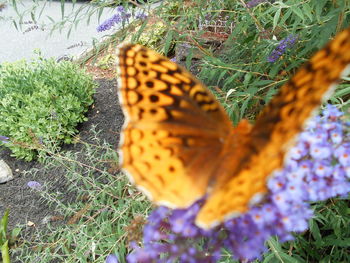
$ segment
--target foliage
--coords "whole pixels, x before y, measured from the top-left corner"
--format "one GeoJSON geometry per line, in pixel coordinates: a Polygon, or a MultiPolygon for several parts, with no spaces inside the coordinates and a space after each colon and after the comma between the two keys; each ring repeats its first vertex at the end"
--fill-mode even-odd
{"type": "Polygon", "coordinates": [[[9,210],[6,210],[0,221],[0,253],[2,260],[3,263],[10,263],[10,258],[9,249],[10,245],[14,243],[21,230],[20,228],[15,228],[12,230],[10,235],[7,234],[7,228],[8,222],[9,210]]]}
{"type": "MultiPolygon", "coordinates": [[[[220,95],[232,119],[236,122],[243,117],[253,118],[271,98],[282,84],[291,77],[294,71],[315,51],[322,47],[333,35],[344,27],[350,24],[349,13],[349,3],[345,1],[337,1],[336,5],[328,1],[320,1],[311,0],[298,2],[292,1],[278,1],[273,4],[269,3],[262,4],[253,9],[245,8],[240,2],[231,8],[236,16],[232,18],[235,24],[234,31],[223,45],[222,50],[214,55],[205,57],[199,77],[209,86],[219,86],[222,91],[220,95]],[[268,58],[281,40],[291,35],[298,35],[298,42],[293,49],[289,50],[278,60],[273,63],[268,63],[268,58]]],[[[342,103],[341,98],[333,97],[334,103],[342,103]]],[[[338,90],[344,87],[340,86],[338,90]]]]}
{"type": "Polygon", "coordinates": [[[327,201],[314,204],[314,208],[316,212],[315,217],[309,222],[310,229],[301,235],[296,235],[296,241],[282,245],[284,252],[285,253],[290,250],[294,258],[299,262],[349,262],[350,260],[349,246],[350,238],[350,231],[349,227],[350,219],[349,198],[344,199],[332,199],[327,201]]]}
{"type": "Polygon", "coordinates": [[[5,263],[10,263],[9,248],[7,237],[7,229],[8,217],[9,211],[7,210],[1,219],[0,224],[0,244],[2,260],[5,263]]]}
{"type": "MultiPolygon", "coordinates": [[[[334,35],[350,24],[349,14],[350,12],[349,1],[345,0],[328,1],[320,0],[248,1],[235,1],[225,0],[221,1],[181,0],[175,1],[165,0],[150,12],[151,16],[139,26],[133,24],[113,36],[112,41],[119,43],[128,37],[137,42],[142,34],[149,28],[148,35],[152,37],[152,26],[161,22],[164,31],[158,36],[162,38],[154,47],[166,54],[171,53],[172,44],[185,43],[191,46],[190,54],[185,58],[187,68],[193,68],[195,50],[202,54],[197,66],[199,72],[198,77],[212,89],[228,111],[232,120],[236,123],[243,117],[253,120],[262,107],[268,102],[282,84],[292,76],[296,69],[309,58],[312,53],[320,48],[334,35]],[[227,17],[227,25],[234,22],[234,28],[225,40],[207,40],[206,35],[208,29],[200,26],[200,21],[214,21],[221,16],[227,17]],[[284,47],[279,46],[287,41],[290,36],[297,36],[295,43],[284,47]],[[274,63],[268,62],[273,53],[274,63]],[[272,52],[278,51],[277,55],[272,52]]],[[[140,215],[150,208],[139,201],[140,195],[135,199],[115,200],[110,197],[131,191],[124,178],[103,173],[111,181],[105,185],[91,177],[79,177],[83,170],[76,171],[76,162],[72,161],[66,169],[74,171],[67,176],[74,182],[81,181],[86,189],[73,182],[74,188],[78,193],[88,194],[91,199],[92,207],[76,225],[52,230],[52,234],[38,236],[36,244],[42,249],[37,253],[30,250],[22,249],[23,257],[30,263],[36,256],[43,257],[43,262],[49,262],[54,259],[60,260],[70,258],[72,262],[103,261],[107,254],[118,252],[119,258],[123,263],[128,250],[120,226],[128,225],[135,209],[140,215]],[[42,253],[46,247],[46,241],[55,253],[42,253]],[[113,214],[103,214],[105,210],[120,212],[113,214]],[[90,211],[97,211],[96,216],[90,211]],[[114,219],[120,220],[120,225],[114,219]]],[[[310,222],[310,229],[302,234],[297,235],[294,241],[282,244],[275,238],[268,242],[269,250],[259,261],[264,262],[349,262],[349,225],[350,221],[349,198],[321,202],[313,204],[316,214],[310,222]]],[[[62,0],[62,21],[53,21],[52,30],[69,25],[70,29],[80,26],[82,16],[77,15],[85,12],[85,18],[90,19],[94,13],[101,14],[104,7],[109,5],[110,1],[98,0],[95,5],[86,5],[75,13],[66,15],[62,0]]],[[[346,111],[350,106],[350,89],[348,83],[350,78],[344,78],[345,82],[338,86],[330,101],[342,107],[346,111]]],[[[85,207],[82,202],[66,205],[48,193],[44,197],[58,207],[63,214],[72,215],[85,207]]],[[[232,262],[231,254],[222,250],[223,257],[222,262],[232,262]]],[[[62,157],[57,156],[49,161],[56,165],[62,163],[62,157]]],[[[122,3],[128,11],[130,1],[113,1],[117,4],[122,3]]],[[[140,6],[140,8],[149,11],[148,6],[140,6]]],[[[37,18],[40,10],[32,14],[37,18]]],[[[87,155],[93,156],[92,152],[86,151],[87,155]]],[[[97,159],[91,158],[97,163],[97,159]]]]}
{"type": "Polygon", "coordinates": [[[159,47],[163,44],[161,40],[162,40],[164,36],[167,29],[167,27],[161,22],[157,22],[148,29],[147,29],[141,33],[140,37],[136,40],[137,43],[151,48],[160,52],[162,52],[162,48],[159,47]]]}
{"type": "Polygon", "coordinates": [[[98,67],[102,69],[108,69],[114,66],[115,65],[115,61],[116,59],[114,55],[108,54],[105,56],[101,57],[99,61],[97,63],[97,67],[98,67]]]}
{"type": "Polygon", "coordinates": [[[0,68],[0,134],[10,138],[11,143],[3,143],[3,145],[11,149],[14,156],[30,161],[36,157],[36,150],[41,147],[47,141],[53,140],[66,143],[72,143],[72,135],[77,131],[76,125],[86,119],[83,114],[93,102],[92,97],[94,90],[94,84],[91,77],[87,75],[76,65],[67,61],[57,63],[53,59],[45,60],[40,57],[32,62],[22,61],[2,64],[0,68]]]}
{"type": "MultiPolygon", "coordinates": [[[[130,229],[131,221],[136,220],[136,227],[142,227],[142,219],[149,209],[149,202],[129,184],[127,179],[119,172],[116,166],[117,156],[113,147],[99,140],[94,128],[89,139],[92,143],[78,141],[76,145],[80,150],[57,153],[54,147],[45,148],[49,154],[44,156],[44,172],[41,167],[40,173],[51,174],[57,172],[62,175],[58,179],[77,197],[71,202],[67,202],[65,194],[53,192],[50,184],[34,190],[33,194],[38,194],[55,209],[57,213],[67,220],[67,224],[56,227],[49,226],[48,231],[37,232],[30,242],[26,242],[17,248],[13,252],[20,261],[30,263],[39,258],[41,263],[56,262],[104,262],[108,254],[117,254],[121,262],[125,262],[126,255],[130,252],[128,245],[130,236],[137,234],[130,229]]],[[[36,168],[28,171],[27,177],[35,177],[36,168]]]]}

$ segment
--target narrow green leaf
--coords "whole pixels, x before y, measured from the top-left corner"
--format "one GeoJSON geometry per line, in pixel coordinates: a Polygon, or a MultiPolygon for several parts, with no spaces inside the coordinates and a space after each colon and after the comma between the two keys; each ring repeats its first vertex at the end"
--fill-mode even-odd
{"type": "Polygon", "coordinates": [[[19,31],[17,24],[15,20],[12,21],[17,31],[18,29],[19,31]]]}
{"type": "Polygon", "coordinates": [[[31,11],[33,12],[30,12],[31,18],[34,23],[36,23],[35,12],[31,11]]]}
{"type": "Polygon", "coordinates": [[[191,64],[193,56],[193,48],[190,48],[189,51],[188,55],[186,56],[185,65],[186,63],[186,67],[189,71],[191,67],[191,64]]]}
{"type": "Polygon", "coordinates": [[[61,0],[61,6],[60,4],[61,10],[61,18],[64,19],[65,7],[65,0],[61,0]]]}
{"type": "Polygon", "coordinates": [[[17,6],[17,0],[12,0],[11,2],[12,6],[17,14],[19,14],[17,6]]]}
{"type": "Polygon", "coordinates": [[[273,29],[275,29],[278,23],[278,21],[280,17],[281,13],[281,9],[278,9],[275,14],[274,16],[273,23],[273,29]]]}
{"type": "Polygon", "coordinates": [[[1,254],[3,263],[10,263],[10,257],[9,252],[8,241],[6,241],[1,247],[1,254]]]}
{"type": "Polygon", "coordinates": [[[313,21],[313,16],[312,14],[313,12],[309,4],[310,3],[305,2],[304,4],[303,2],[302,8],[304,13],[308,18],[311,21],[313,21]]]}
{"type": "Polygon", "coordinates": [[[164,45],[164,53],[167,57],[167,55],[172,44],[173,36],[173,30],[169,30],[171,31],[167,31],[169,32],[167,33],[164,45]]]}
{"type": "Polygon", "coordinates": [[[0,241],[4,242],[4,241],[6,238],[7,228],[8,224],[8,220],[9,210],[7,209],[4,214],[2,218],[1,217],[0,226],[0,231],[2,236],[0,238],[2,238],[2,240],[0,240],[0,241]]]}
{"type": "Polygon", "coordinates": [[[302,10],[297,6],[292,6],[291,9],[303,22],[304,20],[304,16],[302,10]]]}
{"type": "Polygon", "coordinates": [[[283,15],[280,21],[280,25],[281,24],[287,23],[286,22],[290,17],[293,12],[291,9],[285,9],[287,10],[283,15]]]}
{"type": "Polygon", "coordinates": [[[132,36],[131,41],[132,42],[137,42],[139,39],[147,24],[147,19],[140,27],[138,31],[132,36]]]}

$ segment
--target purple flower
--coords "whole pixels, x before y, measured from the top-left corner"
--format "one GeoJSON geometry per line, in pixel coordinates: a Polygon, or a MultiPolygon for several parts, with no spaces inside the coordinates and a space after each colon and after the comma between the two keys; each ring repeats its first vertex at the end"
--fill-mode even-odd
{"type": "Polygon", "coordinates": [[[9,138],[5,136],[1,136],[0,134],[0,142],[5,143],[9,143],[9,138]]]}
{"type": "Polygon", "coordinates": [[[339,159],[339,163],[344,166],[350,166],[350,147],[348,146],[343,145],[336,149],[335,154],[335,156],[339,159]]]}
{"type": "Polygon", "coordinates": [[[278,45],[271,53],[267,60],[272,63],[277,61],[285,52],[288,49],[292,48],[295,44],[297,40],[297,36],[291,35],[288,36],[288,37],[280,41],[278,45]]]}
{"type": "Polygon", "coordinates": [[[246,3],[246,4],[248,8],[252,8],[256,6],[261,3],[268,2],[268,0],[252,0],[246,3]]]}
{"type": "Polygon", "coordinates": [[[299,160],[304,157],[307,153],[307,147],[302,143],[299,144],[291,149],[289,152],[289,156],[290,158],[295,160],[299,160]]]}
{"type": "Polygon", "coordinates": [[[143,13],[144,12],[140,12],[136,14],[135,17],[137,19],[144,20],[148,17],[147,14],[143,13]]]}
{"type": "Polygon", "coordinates": [[[336,119],[344,115],[344,113],[338,110],[336,106],[330,104],[329,103],[323,111],[323,115],[325,118],[336,119]]]}
{"type": "Polygon", "coordinates": [[[42,190],[42,186],[39,182],[35,181],[29,181],[27,184],[27,186],[35,190],[39,190],[38,191],[42,190]]]}
{"type": "Polygon", "coordinates": [[[319,143],[311,145],[310,150],[310,155],[315,159],[328,159],[331,155],[331,148],[329,144],[330,143],[324,142],[326,143],[319,143]]]}
{"type": "Polygon", "coordinates": [[[126,21],[127,23],[129,20],[129,16],[130,18],[131,14],[126,12],[123,6],[118,6],[116,10],[118,12],[115,14],[110,18],[101,23],[97,28],[97,31],[100,32],[108,30],[112,28],[113,26],[126,21]]]}
{"type": "Polygon", "coordinates": [[[107,256],[105,263],[118,263],[119,261],[118,262],[118,257],[116,255],[112,254],[111,254],[107,256]]]}
{"type": "Polygon", "coordinates": [[[333,169],[331,164],[328,160],[324,160],[318,161],[316,160],[314,164],[314,174],[318,176],[319,177],[328,177],[332,175],[333,173],[333,169]]]}
{"type": "Polygon", "coordinates": [[[342,142],[343,138],[343,134],[342,129],[336,128],[335,128],[331,131],[330,132],[330,137],[333,143],[336,144],[340,144],[342,142]]]}
{"type": "Polygon", "coordinates": [[[186,209],[171,210],[161,206],[150,214],[148,223],[144,229],[143,247],[141,248],[133,244],[134,251],[128,256],[128,262],[215,262],[220,260],[222,248],[231,252],[234,259],[244,261],[251,261],[260,257],[267,250],[265,243],[271,236],[277,236],[281,243],[293,239],[291,232],[304,232],[308,227],[308,222],[313,215],[309,202],[324,200],[331,197],[347,195],[350,190],[350,153],[349,130],[340,120],[342,113],[337,109],[328,105],[321,118],[317,117],[317,121],[312,121],[305,131],[300,134],[297,145],[289,153],[284,169],[274,173],[267,183],[269,192],[264,202],[253,207],[246,213],[238,217],[226,221],[214,229],[204,230],[195,225],[195,219],[205,200],[200,200],[186,209]],[[331,135],[338,132],[340,139],[334,140],[331,135]]]}

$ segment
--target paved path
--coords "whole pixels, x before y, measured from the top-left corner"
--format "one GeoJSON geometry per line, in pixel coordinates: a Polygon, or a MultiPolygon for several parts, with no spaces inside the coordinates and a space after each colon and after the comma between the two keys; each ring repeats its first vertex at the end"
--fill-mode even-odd
{"type": "MultiPolygon", "coordinates": [[[[77,29],[73,29],[68,39],[67,34],[68,24],[63,31],[55,30],[50,37],[50,30],[41,31],[40,26],[41,22],[48,23],[51,21],[47,18],[49,16],[58,20],[61,16],[61,6],[60,1],[47,1],[45,7],[38,24],[39,28],[25,33],[34,24],[22,24],[22,29],[17,30],[14,26],[12,22],[0,19],[0,63],[7,61],[13,61],[25,58],[29,58],[33,57],[33,50],[38,48],[41,50],[44,57],[58,57],[65,54],[71,55],[75,55],[79,54],[87,48],[92,46],[92,38],[100,39],[103,36],[110,33],[106,32],[97,33],[96,28],[99,23],[96,13],[91,17],[89,26],[86,23],[86,19],[80,22],[77,29]],[[80,46],[68,49],[68,47],[79,44],[80,46]]],[[[0,17],[12,17],[19,22],[19,17],[11,7],[7,7],[0,13],[0,17]]],[[[68,16],[73,8],[76,10],[89,2],[82,2],[76,3],[74,7],[71,2],[66,2],[65,7],[65,14],[68,16]]],[[[32,0],[18,1],[18,8],[20,11],[34,6],[32,0]],[[24,4],[20,4],[22,1],[24,4]]],[[[100,20],[101,22],[113,15],[113,9],[109,9],[105,8],[100,20]]],[[[31,21],[30,15],[24,17],[23,22],[31,21]]]]}

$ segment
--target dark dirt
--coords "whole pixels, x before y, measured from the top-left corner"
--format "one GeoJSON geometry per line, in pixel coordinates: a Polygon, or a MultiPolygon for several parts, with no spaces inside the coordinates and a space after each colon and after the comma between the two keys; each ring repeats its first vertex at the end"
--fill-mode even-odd
{"type": "MultiPolygon", "coordinates": [[[[50,187],[49,192],[58,192],[65,193],[65,201],[75,201],[75,193],[68,192],[67,183],[64,177],[64,169],[47,172],[43,169],[41,169],[44,165],[36,161],[28,162],[16,159],[10,156],[10,151],[0,147],[0,157],[9,165],[12,170],[15,178],[11,181],[0,185],[0,218],[8,207],[10,209],[9,224],[10,229],[17,225],[26,225],[22,230],[22,235],[26,236],[26,232],[31,232],[45,228],[46,224],[42,223],[44,218],[53,216],[60,217],[54,210],[54,207],[50,207],[40,196],[37,192],[27,186],[28,181],[37,181],[44,185],[49,182],[50,187]],[[24,172],[34,168],[39,169],[34,177],[24,172]],[[31,225],[32,221],[36,226],[31,225]]],[[[118,102],[115,80],[97,79],[98,87],[94,96],[94,103],[86,114],[89,120],[79,125],[79,138],[85,142],[91,142],[91,129],[94,124],[96,127],[96,131],[100,131],[97,136],[102,141],[104,140],[116,148],[118,141],[120,128],[123,122],[123,115],[118,102]]],[[[81,144],[67,145],[62,147],[62,150],[80,151],[81,144]]],[[[57,220],[54,225],[65,223],[65,220],[57,220]]]]}

